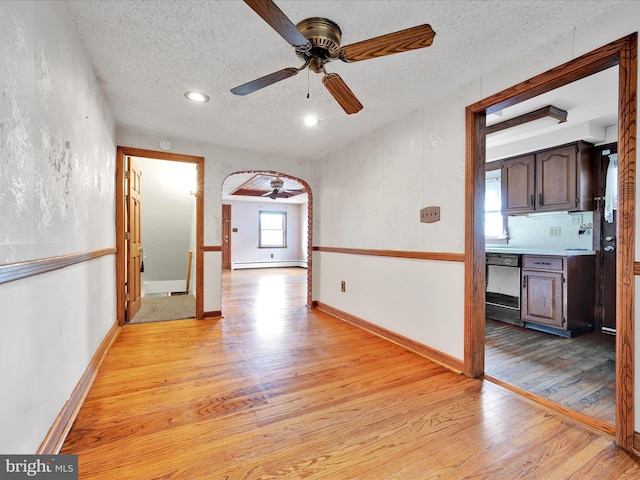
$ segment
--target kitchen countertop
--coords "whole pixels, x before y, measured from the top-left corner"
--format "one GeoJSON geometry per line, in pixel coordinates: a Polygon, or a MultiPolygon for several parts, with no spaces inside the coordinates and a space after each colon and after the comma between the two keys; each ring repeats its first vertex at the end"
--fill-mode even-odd
{"type": "Polygon", "coordinates": [[[524,247],[494,246],[487,245],[484,250],[488,253],[500,253],[523,254],[545,255],[562,256],[596,255],[594,250],[578,249],[547,249],[539,247],[530,248],[524,247]]]}

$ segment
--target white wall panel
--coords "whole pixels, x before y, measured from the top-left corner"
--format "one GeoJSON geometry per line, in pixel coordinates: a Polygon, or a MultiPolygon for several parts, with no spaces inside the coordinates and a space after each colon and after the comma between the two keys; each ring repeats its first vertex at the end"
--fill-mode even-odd
{"type": "MultiPolygon", "coordinates": [[[[0,2],[0,91],[0,241],[0,265],[113,247],[115,243],[115,125],[93,70],[62,2],[0,2]]],[[[110,255],[53,272],[0,285],[1,326],[0,331],[0,374],[3,384],[0,402],[0,451],[4,453],[34,453],[40,445],[56,417],[64,405],[110,326],[116,321],[114,256],[110,255]]]]}

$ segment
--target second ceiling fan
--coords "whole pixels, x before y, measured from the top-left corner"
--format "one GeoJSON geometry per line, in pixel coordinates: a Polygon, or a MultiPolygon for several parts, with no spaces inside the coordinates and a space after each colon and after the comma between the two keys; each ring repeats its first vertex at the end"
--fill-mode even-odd
{"type": "Polygon", "coordinates": [[[341,47],[340,45],[342,33],[339,26],[329,19],[318,17],[308,18],[294,25],[272,0],[244,0],[255,12],[289,43],[294,46],[297,56],[305,63],[298,68],[292,67],[283,69],[231,89],[234,95],[246,95],[293,76],[307,67],[317,73],[323,73],[323,84],[348,115],[356,113],[364,107],[351,90],[337,73],[326,73],[325,64],[338,59],[349,63],[427,47],[432,44],[435,34],[430,25],[426,24],[341,47]]]}

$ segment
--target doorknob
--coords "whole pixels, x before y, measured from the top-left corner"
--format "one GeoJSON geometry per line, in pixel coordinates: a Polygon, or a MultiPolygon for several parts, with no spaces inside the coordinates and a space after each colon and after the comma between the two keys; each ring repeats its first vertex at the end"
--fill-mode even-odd
{"type": "Polygon", "coordinates": [[[606,236],[605,239],[605,241],[610,241],[608,242],[615,240],[615,238],[611,236],[606,236]]]}
{"type": "Polygon", "coordinates": [[[606,245],[603,250],[606,252],[611,252],[615,250],[615,247],[611,245],[606,245]]]}

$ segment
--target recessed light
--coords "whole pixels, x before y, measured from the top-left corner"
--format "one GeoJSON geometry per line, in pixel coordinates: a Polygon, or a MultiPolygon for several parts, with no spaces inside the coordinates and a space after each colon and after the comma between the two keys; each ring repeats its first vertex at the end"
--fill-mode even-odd
{"type": "Polygon", "coordinates": [[[314,126],[320,123],[320,121],[317,117],[312,115],[309,115],[305,117],[304,122],[307,126],[314,126]]]}
{"type": "Polygon", "coordinates": [[[199,103],[204,103],[209,101],[209,96],[204,93],[196,91],[186,91],[185,96],[188,100],[199,103]]]}

